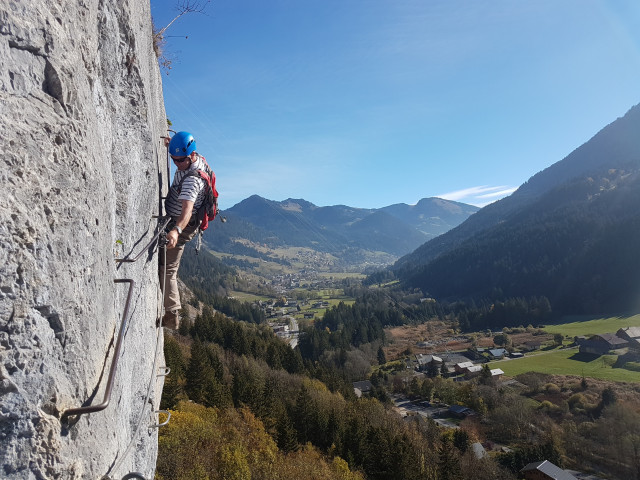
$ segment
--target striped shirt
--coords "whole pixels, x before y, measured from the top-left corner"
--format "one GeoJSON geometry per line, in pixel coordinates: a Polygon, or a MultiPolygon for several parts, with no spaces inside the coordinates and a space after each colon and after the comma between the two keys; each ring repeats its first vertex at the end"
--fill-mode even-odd
{"type": "Polygon", "coordinates": [[[193,215],[197,210],[203,203],[206,191],[205,189],[206,183],[199,175],[187,177],[182,184],[181,192],[178,194],[178,187],[181,181],[189,172],[197,170],[205,170],[203,159],[204,158],[197,154],[196,161],[185,171],[176,170],[172,184],[167,198],[165,201],[165,208],[167,215],[175,218],[181,216],[182,206],[182,200],[189,200],[194,202],[193,215]]]}

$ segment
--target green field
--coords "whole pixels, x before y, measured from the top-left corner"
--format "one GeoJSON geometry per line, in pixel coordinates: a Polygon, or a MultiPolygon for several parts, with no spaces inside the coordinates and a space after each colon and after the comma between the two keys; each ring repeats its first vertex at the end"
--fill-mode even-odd
{"type": "MultiPolygon", "coordinates": [[[[573,336],[585,335],[585,336],[604,333],[614,333],[619,329],[623,327],[640,326],[640,314],[628,317],[619,317],[599,318],[581,321],[573,321],[566,323],[555,325],[548,325],[543,329],[551,334],[560,333],[564,336],[575,337],[573,336]]],[[[580,317],[569,317],[568,319],[577,319],[580,317]]]]}
{"type": "MultiPolygon", "coordinates": [[[[605,355],[601,356],[579,353],[578,348],[567,348],[538,352],[530,354],[521,359],[509,359],[490,363],[491,368],[501,368],[507,376],[513,376],[531,371],[543,373],[565,375],[575,375],[624,382],[640,382],[640,372],[621,368],[611,367],[616,363],[617,355],[605,355]]],[[[628,317],[612,317],[604,318],[582,317],[568,317],[566,323],[546,326],[545,331],[552,334],[559,333],[566,337],[585,336],[606,333],[615,333],[619,328],[634,326],[640,326],[640,314],[628,317]]]]}
{"type": "Polygon", "coordinates": [[[335,279],[341,279],[350,278],[363,279],[367,277],[365,274],[358,273],[344,272],[319,272],[319,276],[325,278],[329,278],[333,277],[335,279]]]}
{"type": "Polygon", "coordinates": [[[611,364],[615,363],[617,356],[613,355],[598,356],[579,353],[578,348],[568,348],[528,355],[524,358],[504,360],[490,363],[490,368],[501,368],[507,376],[513,376],[531,371],[550,374],[573,375],[624,382],[640,382],[640,372],[628,370],[621,368],[612,368],[611,364]]]}
{"type": "Polygon", "coordinates": [[[258,295],[246,292],[235,291],[231,291],[229,295],[238,301],[245,302],[268,301],[270,297],[263,295],[258,295]]]}

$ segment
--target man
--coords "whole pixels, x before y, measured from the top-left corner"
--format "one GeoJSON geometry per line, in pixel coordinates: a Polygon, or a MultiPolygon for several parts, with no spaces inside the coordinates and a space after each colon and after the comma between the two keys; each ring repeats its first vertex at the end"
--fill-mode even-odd
{"type": "Polygon", "coordinates": [[[166,269],[164,268],[165,256],[163,249],[160,250],[160,264],[159,275],[161,288],[164,288],[164,307],[165,313],[162,320],[162,325],[171,329],[178,329],[180,320],[179,313],[181,306],[177,280],[177,274],[185,244],[195,236],[199,226],[196,213],[205,200],[207,183],[198,175],[196,171],[205,169],[205,161],[196,151],[196,143],[192,134],[185,132],[178,132],[169,140],[165,138],[165,145],[168,141],[169,153],[177,169],[165,203],[165,213],[172,218],[166,238],[166,269]]]}

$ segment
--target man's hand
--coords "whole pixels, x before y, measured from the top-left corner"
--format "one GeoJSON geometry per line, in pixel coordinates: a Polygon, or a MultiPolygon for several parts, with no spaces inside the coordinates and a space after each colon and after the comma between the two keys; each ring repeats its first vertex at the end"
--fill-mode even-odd
{"type": "Polygon", "coordinates": [[[178,238],[178,234],[177,230],[173,229],[168,233],[166,237],[167,241],[167,248],[170,249],[175,248],[177,244],[178,238]]]}

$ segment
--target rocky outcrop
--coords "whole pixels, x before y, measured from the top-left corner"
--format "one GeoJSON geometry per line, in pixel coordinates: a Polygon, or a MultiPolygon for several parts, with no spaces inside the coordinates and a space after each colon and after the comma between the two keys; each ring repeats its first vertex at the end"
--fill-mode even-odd
{"type": "Polygon", "coordinates": [[[6,1],[0,5],[0,143],[1,147],[0,244],[0,478],[68,479],[117,478],[135,470],[152,479],[157,450],[157,413],[162,382],[155,379],[154,360],[163,367],[162,337],[155,324],[160,311],[156,255],[151,251],[136,263],[119,265],[114,258],[141,249],[152,237],[157,224],[160,186],[166,179],[166,157],[160,136],[167,132],[160,75],[153,49],[149,1],[81,0],[72,3],[56,0],[6,1]],[[63,418],[65,409],[102,403],[129,285],[113,281],[124,277],[135,281],[129,315],[109,406],[101,412],[63,418]]]}

